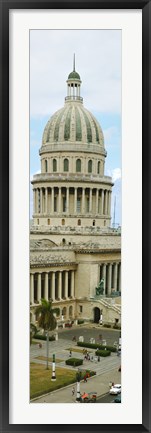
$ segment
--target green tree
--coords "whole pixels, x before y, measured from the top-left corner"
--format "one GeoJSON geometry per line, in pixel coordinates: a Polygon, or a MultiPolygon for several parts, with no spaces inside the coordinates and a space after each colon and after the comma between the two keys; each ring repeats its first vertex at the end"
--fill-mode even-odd
{"type": "Polygon", "coordinates": [[[35,324],[31,323],[30,324],[30,346],[32,343],[32,339],[39,331],[36,326],[35,324]]]}
{"type": "Polygon", "coordinates": [[[52,309],[52,302],[45,299],[41,299],[41,304],[38,306],[37,306],[35,311],[38,316],[38,324],[40,328],[47,332],[47,345],[46,343],[47,351],[47,366],[46,368],[48,369],[49,349],[49,331],[51,331],[55,329],[57,324],[55,316],[55,312],[57,314],[59,313],[59,309],[57,308],[52,309]]]}

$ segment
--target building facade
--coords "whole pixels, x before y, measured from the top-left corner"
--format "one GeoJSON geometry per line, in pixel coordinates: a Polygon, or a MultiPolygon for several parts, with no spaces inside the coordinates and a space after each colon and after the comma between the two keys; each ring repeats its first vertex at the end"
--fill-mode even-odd
{"type": "Polygon", "coordinates": [[[41,163],[41,173],[33,176],[32,184],[33,188],[33,222],[30,233],[30,320],[35,323],[35,308],[42,298],[51,299],[54,306],[60,308],[57,320],[63,324],[70,320],[74,321],[81,320],[98,322],[101,316],[104,322],[121,322],[121,240],[120,231],[111,229],[111,216],[112,178],[104,175],[106,153],[102,129],[93,115],[84,107],[81,95],[81,80],[79,75],[75,70],[75,61],[72,70],[67,79],[67,94],[64,106],[53,115],[47,123],[43,133],[42,144],[39,152],[41,163]],[[99,295],[96,290],[101,280],[103,284],[103,290],[99,295]]]}

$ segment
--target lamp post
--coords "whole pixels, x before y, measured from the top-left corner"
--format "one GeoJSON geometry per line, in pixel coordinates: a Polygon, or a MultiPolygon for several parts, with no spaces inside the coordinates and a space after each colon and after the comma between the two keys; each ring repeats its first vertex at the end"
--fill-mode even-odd
{"type": "Polygon", "coordinates": [[[80,401],[81,396],[80,391],[80,387],[81,373],[82,372],[78,371],[76,376],[77,380],[77,393],[76,400],[77,402],[80,401]]]}
{"type": "Polygon", "coordinates": [[[52,376],[51,380],[54,381],[56,380],[55,367],[55,354],[53,354],[52,370],[52,376]]]}
{"type": "Polygon", "coordinates": [[[46,366],[47,370],[49,367],[48,367],[49,353],[49,331],[47,331],[47,341],[46,345],[47,359],[47,368],[46,366]]]}

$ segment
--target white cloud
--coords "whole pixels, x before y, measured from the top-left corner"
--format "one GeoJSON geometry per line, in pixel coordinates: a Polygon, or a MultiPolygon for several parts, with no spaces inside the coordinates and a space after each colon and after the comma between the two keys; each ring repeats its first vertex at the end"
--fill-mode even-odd
{"type": "Polygon", "coordinates": [[[107,173],[108,175],[112,177],[113,182],[116,182],[116,180],[121,179],[121,170],[120,168],[116,168],[112,170],[108,170],[107,173]]]}
{"type": "Polygon", "coordinates": [[[113,182],[117,181],[116,180],[121,178],[121,169],[119,168],[115,168],[114,170],[113,168],[112,174],[113,182]]]}

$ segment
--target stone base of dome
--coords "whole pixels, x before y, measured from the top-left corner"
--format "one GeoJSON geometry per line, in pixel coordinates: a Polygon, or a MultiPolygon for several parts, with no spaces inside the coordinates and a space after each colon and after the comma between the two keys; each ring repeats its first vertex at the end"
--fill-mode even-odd
{"type": "Polygon", "coordinates": [[[110,227],[111,222],[111,218],[109,216],[91,215],[88,214],[84,216],[79,214],[80,215],[69,215],[71,216],[62,215],[54,216],[56,217],[50,215],[46,216],[41,216],[38,214],[34,216],[34,226],[56,227],[59,229],[62,227],[69,227],[73,230],[77,227],[87,227],[106,228],[110,227]]]}

